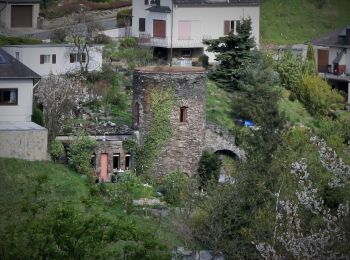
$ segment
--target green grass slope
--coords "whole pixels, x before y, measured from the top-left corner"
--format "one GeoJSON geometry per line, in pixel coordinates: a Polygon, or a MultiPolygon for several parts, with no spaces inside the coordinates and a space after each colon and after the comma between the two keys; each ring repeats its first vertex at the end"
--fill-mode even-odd
{"type": "Polygon", "coordinates": [[[345,26],[350,24],[350,0],[264,0],[261,7],[261,17],[260,21],[261,25],[261,41],[265,44],[287,44],[300,43],[304,42],[328,32],[345,26]]]}
{"type": "Polygon", "coordinates": [[[172,229],[171,222],[168,218],[161,219],[151,216],[145,216],[141,209],[135,209],[135,212],[129,215],[124,212],[123,207],[104,194],[105,190],[100,188],[96,185],[88,185],[86,179],[64,166],[48,162],[32,162],[21,160],[0,158],[0,259],[39,259],[43,258],[58,259],[158,259],[168,259],[173,246],[182,244],[182,241],[172,229]]]}

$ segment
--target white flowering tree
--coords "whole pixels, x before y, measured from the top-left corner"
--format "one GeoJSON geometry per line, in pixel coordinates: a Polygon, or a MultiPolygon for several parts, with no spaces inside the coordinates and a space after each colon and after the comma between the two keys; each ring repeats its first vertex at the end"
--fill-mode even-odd
{"type": "Polygon", "coordinates": [[[46,78],[42,79],[40,83],[35,92],[36,97],[38,102],[43,106],[44,124],[49,130],[49,139],[53,140],[56,135],[61,131],[64,126],[65,119],[70,118],[73,114],[73,110],[78,108],[79,103],[83,94],[84,90],[81,86],[82,77],[73,77],[57,76],[50,73],[46,78]]]}
{"type": "MultiPolygon", "coordinates": [[[[285,200],[280,200],[280,190],[276,195],[276,215],[275,244],[273,245],[263,242],[253,242],[263,258],[268,259],[306,258],[307,259],[348,259],[350,250],[349,239],[349,220],[350,216],[349,205],[349,200],[338,204],[337,209],[331,209],[326,206],[324,200],[320,197],[318,189],[314,187],[312,180],[307,168],[307,160],[304,158],[292,164],[291,173],[296,179],[298,183],[298,189],[295,193],[295,199],[285,200]],[[311,219],[313,224],[309,224],[311,219]]],[[[318,148],[319,159],[323,167],[333,174],[327,185],[329,189],[343,188],[350,184],[350,166],[346,165],[337,155],[335,151],[328,147],[325,141],[314,136],[309,140],[318,148]]]]}

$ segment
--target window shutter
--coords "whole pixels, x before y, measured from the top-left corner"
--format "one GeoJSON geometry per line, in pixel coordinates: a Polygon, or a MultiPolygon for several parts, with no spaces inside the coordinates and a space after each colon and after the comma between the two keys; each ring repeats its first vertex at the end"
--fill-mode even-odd
{"type": "Polygon", "coordinates": [[[44,64],[44,55],[40,55],[40,64],[44,64]]]}
{"type": "Polygon", "coordinates": [[[53,54],[52,57],[52,64],[56,64],[56,54],[53,54]]]}
{"type": "Polygon", "coordinates": [[[229,20],[225,20],[224,23],[224,35],[228,35],[230,32],[230,21],[229,20]]]}

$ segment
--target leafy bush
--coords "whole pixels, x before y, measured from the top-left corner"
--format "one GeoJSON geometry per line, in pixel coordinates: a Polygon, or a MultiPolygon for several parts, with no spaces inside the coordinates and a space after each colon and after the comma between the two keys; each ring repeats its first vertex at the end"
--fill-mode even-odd
{"type": "Polygon", "coordinates": [[[179,205],[188,197],[189,193],[189,179],[187,175],[181,172],[177,171],[171,173],[166,176],[163,182],[163,183],[165,190],[165,198],[166,202],[167,202],[174,205],[179,205]]]}
{"type": "Polygon", "coordinates": [[[206,55],[204,54],[200,56],[199,59],[200,64],[201,62],[202,67],[205,67],[203,68],[208,69],[209,65],[209,57],[206,55]]]}
{"type": "Polygon", "coordinates": [[[120,47],[123,48],[132,48],[136,47],[137,43],[137,42],[136,38],[132,37],[127,37],[125,38],[120,40],[119,43],[120,47]]]}
{"type": "Polygon", "coordinates": [[[54,161],[56,161],[61,157],[63,156],[65,152],[64,147],[61,141],[55,140],[53,140],[50,144],[50,153],[54,161]]]}
{"type": "Polygon", "coordinates": [[[35,104],[33,107],[32,121],[37,124],[42,126],[44,125],[43,118],[43,113],[35,104]]]}
{"type": "Polygon", "coordinates": [[[91,155],[94,150],[97,146],[97,142],[94,140],[88,137],[89,136],[78,135],[73,142],[69,147],[68,158],[69,156],[69,164],[78,172],[82,174],[85,174],[91,177],[91,168],[90,163],[91,155]]]}
{"type": "Polygon", "coordinates": [[[133,209],[133,200],[136,196],[134,194],[139,192],[139,191],[143,189],[143,185],[139,178],[137,177],[135,173],[131,171],[126,171],[128,172],[120,173],[118,174],[115,186],[115,189],[113,189],[112,193],[116,202],[122,203],[122,204],[126,210],[127,213],[131,213],[133,209]]]}
{"type": "Polygon", "coordinates": [[[213,181],[211,180],[218,181],[220,172],[220,168],[222,164],[222,163],[218,155],[214,153],[210,153],[209,151],[204,151],[199,162],[199,166],[198,171],[200,182],[201,187],[204,188],[208,185],[208,182],[213,181]]]}
{"type": "Polygon", "coordinates": [[[0,46],[5,45],[15,45],[32,44],[41,44],[42,42],[43,41],[34,38],[30,38],[12,37],[8,36],[0,35],[0,46]]]}
{"type": "Polygon", "coordinates": [[[338,109],[344,106],[340,103],[343,101],[343,97],[335,90],[331,88],[327,82],[316,75],[303,75],[301,83],[300,88],[297,94],[302,103],[303,103],[311,114],[316,115],[328,115],[331,110],[338,109]]]}
{"type": "Polygon", "coordinates": [[[130,19],[132,15],[132,10],[130,9],[123,9],[119,11],[118,11],[116,19],[118,29],[119,28],[126,27],[126,26],[130,26],[130,19]]]}
{"type": "Polygon", "coordinates": [[[97,44],[109,44],[111,42],[111,38],[108,36],[104,34],[99,34],[95,36],[94,39],[94,43],[97,44]]]}

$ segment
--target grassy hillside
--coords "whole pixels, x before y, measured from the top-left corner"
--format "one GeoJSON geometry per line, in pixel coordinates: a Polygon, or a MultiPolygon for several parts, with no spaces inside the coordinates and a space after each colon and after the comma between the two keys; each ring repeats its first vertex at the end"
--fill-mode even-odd
{"type": "Polygon", "coordinates": [[[301,43],[328,32],[346,26],[344,25],[350,24],[350,0],[264,0],[261,9],[261,42],[267,44],[284,44],[301,43]]]}
{"type": "Polygon", "coordinates": [[[167,259],[173,246],[184,244],[172,230],[170,217],[165,217],[160,219],[149,214],[145,215],[142,209],[137,209],[132,213],[127,215],[121,206],[105,194],[107,187],[87,184],[86,180],[66,167],[48,162],[31,162],[20,160],[0,158],[0,251],[1,259],[35,259],[39,258],[68,259],[72,258],[81,259],[105,259],[110,257],[122,259],[167,259]]]}

